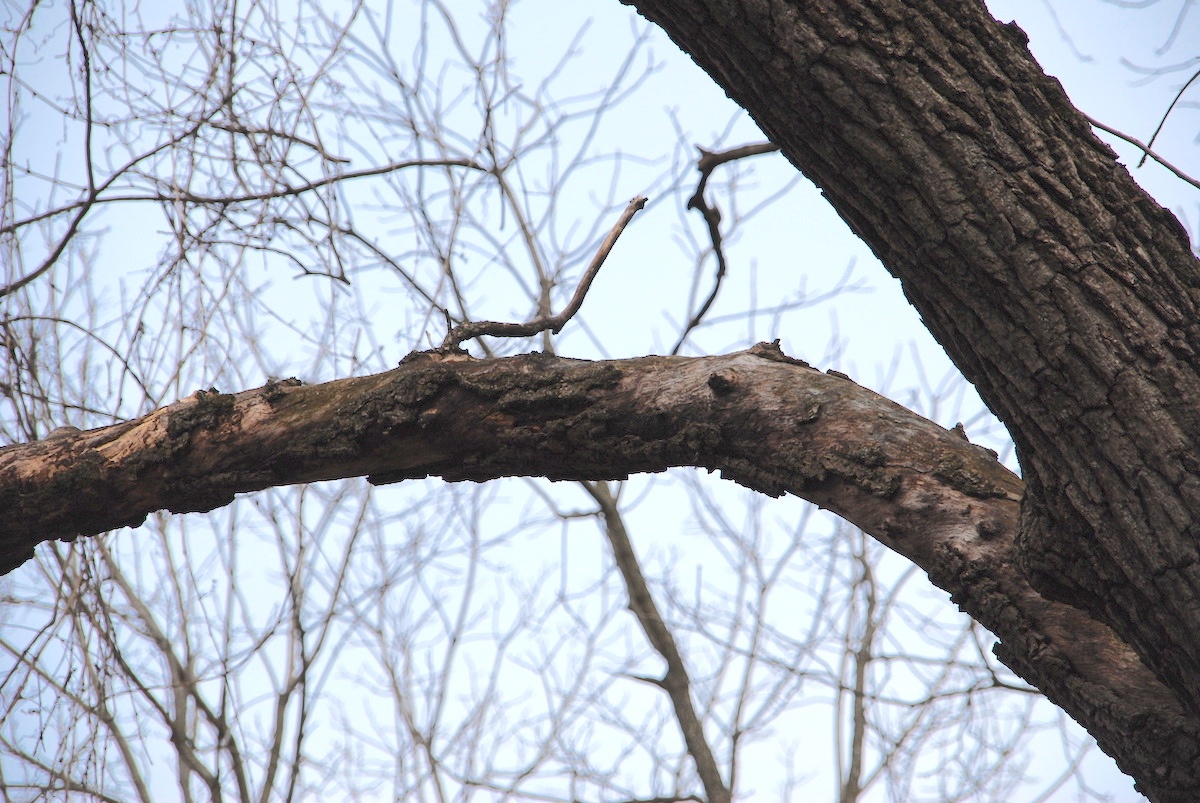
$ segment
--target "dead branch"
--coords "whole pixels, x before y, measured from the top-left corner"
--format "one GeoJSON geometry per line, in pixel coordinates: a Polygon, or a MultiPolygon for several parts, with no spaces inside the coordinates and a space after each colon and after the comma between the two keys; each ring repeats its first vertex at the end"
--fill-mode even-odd
{"type": "Polygon", "coordinates": [[[450,329],[437,351],[446,352],[457,350],[461,342],[485,335],[508,337],[527,337],[546,331],[557,334],[578,311],[596,275],[621,234],[634,215],[644,207],[648,200],[644,195],[632,199],[601,245],[585,272],[572,298],[566,307],[558,315],[540,316],[522,324],[486,321],[466,322],[450,329]]]}
{"type": "Polygon", "coordinates": [[[779,147],[769,142],[744,145],[721,152],[713,152],[697,146],[700,156],[696,163],[701,176],[695,191],[686,204],[686,209],[695,209],[700,212],[707,226],[717,267],[712,289],[706,299],[692,316],[669,353],[676,356],[691,332],[699,325],[714,303],[727,270],[727,263],[723,245],[723,236],[720,229],[721,215],[719,208],[709,203],[705,197],[707,183],[713,171],[722,164],[756,155],[777,152],[779,147]]]}

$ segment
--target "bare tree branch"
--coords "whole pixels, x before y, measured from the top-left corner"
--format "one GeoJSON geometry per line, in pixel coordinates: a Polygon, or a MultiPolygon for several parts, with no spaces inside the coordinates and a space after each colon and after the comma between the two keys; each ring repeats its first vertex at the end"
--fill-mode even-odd
{"type": "Polygon", "coordinates": [[[557,334],[570,319],[578,312],[595,277],[623,231],[635,214],[644,207],[648,199],[642,195],[632,199],[604,240],[583,275],[570,302],[558,315],[544,315],[522,324],[485,321],[463,323],[450,330],[439,347],[438,351],[453,351],[464,341],[485,335],[508,337],[525,337],[547,331],[557,334]]]}
{"type": "Polygon", "coordinates": [[[780,149],[771,142],[744,145],[717,153],[696,146],[701,155],[696,164],[701,176],[693,195],[687,201],[686,208],[699,210],[706,224],[717,268],[710,293],[684,327],[669,354],[674,355],[678,354],[688,336],[702,321],[715,301],[727,271],[727,262],[720,225],[722,218],[720,210],[708,202],[705,196],[708,181],[713,171],[722,164],[756,155],[776,152],[780,149]]]}
{"type": "Polygon", "coordinates": [[[486,362],[440,353],[414,355],[393,372],[313,386],[279,383],[234,395],[202,392],[136,421],[0,450],[0,499],[11,513],[0,531],[4,566],[16,566],[41,539],[99,532],[139,522],[151,510],[195,511],[227,504],[235,494],[275,485],[365,474],[377,484],[436,474],[452,481],[532,474],[555,479],[612,479],[674,465],[700,465],[769,495],[791,492],[839,513],[920,566],[970,614],[1002,638],[997,650],[1002,660],[1055,701],[1111,698],[1112,708],[1083,723],[1104,743],[1136,740],[1185,756],[1200,743],[1176,699],[1108,629],[1076,609],[1041,598],[1015,568],[1014,542],[1022,483],[987,451],[841,377],[822,374],[764,344],[748,352],[713,358],[644,358],[606,363],[565,360],[537,354],[486,362]]]}
{"type": "Polygon", "coordinates": [[[1152,150],[1151,144],[1144,144],[1137,139],[1105,124],[1088,115],[1081,112],[1091,125],[1116,137],[1136,147],[1143,152],[1142,162],[1148,157],[1152,158],[1178,178],[1195,187],[1200,188],[1200,181],[1192,177],[1174,165],[1164,157],[1152,150]]]}
{"type": "Polygon", "coordinates": [[[654,681],[669,697],[688,750],[694,761],[709,803],[728,803],[731,799],[731,793],[723,778],[691,698],[691,683],[684,659],[653,598],[615,500],[606,484],[585,482],[583,486],[599,506],[615,562],[624,580],[629,598],[629,608],[635,614],[646,637],[666,663],[666,670],[662,678],[654,681]]]}

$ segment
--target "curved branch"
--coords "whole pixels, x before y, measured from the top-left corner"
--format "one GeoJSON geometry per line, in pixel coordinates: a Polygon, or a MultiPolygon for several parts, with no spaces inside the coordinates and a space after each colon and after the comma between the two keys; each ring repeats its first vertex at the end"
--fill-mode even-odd
{"type": "Polygon", "coordinates": [[[535,354],[497,360],[473,360],[459,353],[415,353],[393,372],[305,387],[293,380],[235,394],[204,391],[134,421],[85,432],[61,431],[43,441],[0,448],[0,569],[9,571],[27,557],[37,542],[139,525],[152,510],[203,511],[229,503],[234,495],[272,486],[364,475],[377,484],[436,475],[455,482],[515,475],[598,481],[677,466],[702,466],[768,495],[794,494],[833,510],[923,568],[964,610],[1000,637],[997,653],[1005,663],[1080,721],[1131,776],[1160,779],[1149,792],[1159,800],[1184,799],[1200,790],[1200,732],[1174,696],[1109,629],[1077,609],[1039,596],[1017,568],[1015,545],[1022,481],[996,461],[992,453],[840,376],[824,374],[783,355],[775,345],[761,344],[746,352],[707,358],[651,357],[595,363],[535,354]]]}
{"type": "Polygon", "coordinates": [[[686,207],[700,212],[706,224],[717,267],[711,291],[700,307],[690,318],[669,354],[677,355],[690,334],[702,321],[715,301],[727,271],[727,264],[722,235],[720,230],[721,214],[717,207],[708,203],[704,195],[709,178],[714,170],[725,163],[757,155],[772,153],[779,150],[778,146],[769,142],[748,144],[719,152],[713,152],[697,146],[700,156],[697,162],[697,169],[701,174],[696,189],[687,202],[686,207]]]}
{"type": "MultiPolygon", "coordinates": [[[[1019,544],[1024,572],[1043,593],[1084,608],[1111,625],[1200,720],[1200,525],[1200,466],[1193,446],[1200,441],[1200,265],[1180,222],[1136,184],[1056,82],[1039,68],[1018,25],[998,23],[979,0],[757,0],[731,14],[725,0],[624,0],[661,27],[735,100],[825,196],[899,281],[927,327],[1010,432],[1028,484],[1019,544]]],[[[1158,788],[1160,773],[1136,776],[1143,787],[1158,788]]],[[[1182,772],[1200,789],[1200,773],[1182,772]]]]}
{"type": "Polygon", "coordinates": [[[484,335],[507,337],[525,337],[548,331],[557,334],[570,319],[578,312],[595,277],[623,231],[635,214],[643,208],[649,199],[642,195],[631,200],[604,240],[585,272],[572,298],[565,308],[558,314],[541,316],[525,323],[514,323],[483,321],[463,323],[450,329],[438,349],[444,352],[456,350],[462,342],[484,335]]]}

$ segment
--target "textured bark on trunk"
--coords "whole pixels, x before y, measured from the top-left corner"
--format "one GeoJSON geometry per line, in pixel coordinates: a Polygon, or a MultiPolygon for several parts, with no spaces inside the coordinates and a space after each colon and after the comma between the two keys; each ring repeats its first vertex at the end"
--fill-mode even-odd
{"type": "Polygon", "coordinates": [[[1159,801],[1200,800],[1200,416],[1200,309],[1200,268],[1177,221],[1142,192],[1029,54],[1019,28],[997,24],[975,0],[625,0],[663,28],[744,107],[898,277],[930,329],[1012,432],[1026,474],[1026,485],[977,448],[851,383],[795,364],[767,346],[731,357],[586,363],[533,355],[489,363],[419,356],[394,372],[311,387],[276,384],[239,394],[202,393],[133,422],[0,450],[0,572],[21,563],[36,542],[138,524],[151,510],[207,511],[241,493],[275,485],[365,474],[378,483],[434,474],[456,481],[530,474],[565,479],[606,479],[678,465],[705,466],[767,494],[795,493],[836,511],[923,567],[963,608],[1000,637],[1000,658],[1088,728],[1148,796],[1159,801]]]}
{"type": "Polygon", "coordinates": [[[1162,767],[1161,789],[1190,789],[1200,758],[1200,730],[1173,695],[1111,630],[1069,605],[1048,601],[1032,589],[1016,566],[1014,549],[1023,485],[993,454],[845,378],[820,373],[763,343],[748,352],[712,358],[647,358],[590,363],[540,355],[483,361],[416,354],[393,372],[311,386],[283,382],[236,394],[202,392],[131,422],[84,432],[62,430],[46,440],[0,449],[0,570],[23,561],[36,542],[139,524],[152,510],[199,511],[229,503],[235,494],[283,484],[360,475],[379,483],[429,476],[478,481],[514,475],[572,479],[609,479],[681,465],[706,467],[770,496],[790,492],[835,511],[921,566],[962,608],[1000,637],[1000,658],[1082,722],[1111,754],[1125,756],[1128,771],[1162,767]]]}
{"type": "MultiPolygon", "coordinates": [[[[1200,268],[1178,221],[1143,192],[1028,52],[1024,35],[1015,25],[1001,25],[975,0],[624,0],[661,27],[749,113],[792,162],[821,188],[834,206],[896,277],[934,335],[1012,432],[1027,481],[1019,540],[1022,565],[1039,590],[1090,611],[1113,627],[1174,690],[1194,717],[1200,714],[1200,411],[1197,353],[1200,348],[1200,268]]],[[[1147,787],[1157,779],[1122,762],[1147,787]]]]}

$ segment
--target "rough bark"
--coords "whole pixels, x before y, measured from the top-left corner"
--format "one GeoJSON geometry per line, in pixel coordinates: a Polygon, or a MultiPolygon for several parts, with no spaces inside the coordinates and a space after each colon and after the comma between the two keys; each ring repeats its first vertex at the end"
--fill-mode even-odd
{"type": "Polygon", "coordinates": [[[536,356],[491,363],[419,358],[396,372],[309,388],[278,384],[236,395],[204,393],[125,425],[57,437],[0,451],[0,570],[20,563],[37,541],[139,523],[150,510],[205,510],[258,487],[367,473],[378,483],[431,474],[474,481],[512,474],[599,479],[679,465],[704,465],[765,493],[793,492],[833,509],[918,563],[970,613],[1001,637],[1000,657],[1086,726],[1150,797],[1163,801],[1200,799],[1200,516],[1200,479],[1197,350],[1200,346],[1200,269],[1176,220],[1141,191],[1029,54],[1019,28],[996,23],[975,0],[628,0],[665,30],[748,111],[897,276],[931,330],[1013,433],[1028,483],[1023,485],[975,448],[850,384],[777,359],[767,350],[727,358],[580,363],[536,356]],[[1090,611],[1109,627],[1050,597],[1090,611]]]}
{"type": "Polygon", "coordinates": [[[1020,28],[995,22],[978,0],[625,0],[661,27],[743,106],[796,166],[822,188],[833,205],[895,275],[937,339],[1011,430],[1027,481],[1019,543],[1022,564],[1040,591],[1093,612],[1116,630],[1179,695],[1194,717],[1200,714],[1200,465],[1194,445],[1199,442],[1200,269],[1179,222],[1142,191],[1029,53],[1020,28]]]}
{"type": "Polygon", "coordinates": [[[963,609],[999,636],[998,656],[1074,716],[1159,799],[1196,791],[1195,768],[1200,765],[1200,730],[1172,694],[1109,629],[1073,607],[1045,599],[1032,589],[1016,567],[1014,547],[1023,483],[986,450],[840,376],[823,374],[763,343],[748,352],[709,358],[646,358],[607,362],[586,362],[533,354],[498,361],[416,354],[393,372],[311,386],[283,382],[236,394],[202,392],[134,421],[85,432],[60,431],[47,440],[0,449],[0,570],[12,569],[42,539],[92,534],[139,523],[153,510],[196,511],[227,504],[235,494],[277,485],[367,474],[376,484],[437,474],[449,480],[482,481],[513,474],[568,479],[610,479],[682,465],[702,466],[771,496],[790,492],[835,511],[921,566],[963,609]]]}

